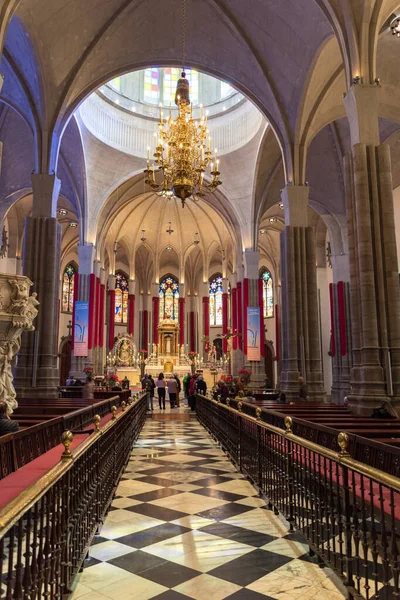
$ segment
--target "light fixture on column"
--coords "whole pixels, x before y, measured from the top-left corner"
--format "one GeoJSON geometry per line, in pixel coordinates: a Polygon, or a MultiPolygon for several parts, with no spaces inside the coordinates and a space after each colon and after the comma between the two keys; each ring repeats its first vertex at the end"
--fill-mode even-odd
{"type": "Polygon", "coordinates": [[[400,17],[397,17],[393,19],[390,25],[390,28],[392,32],[392,34],[396,36],[396,37],[400,37],[400,17]]]}
{"type": "Polygon", "coordinates": [[[169,221],[168,224],[169,225],[167,230],[166,231],[170,236],[174,231],[171,227],[171,221],[169,221]]]}
{"type": "Polygon", "coordinates": [[[150,163],[150,148],[148,148],[147,167],[145,171],[145,183],[162,196],[166,196],[169,193],[180,199],[183,207],[188,198],[204,197],[213,192],[221,185],[219,168],[220,162],[217,157],[217,150],[211,151],[211,139],[207,124],[207,114],[203,115],[203,108],[200,104],[200,117],[198,121],[193,120],[188,80],[185,71],[186,0],[182,0],[182,77],[178,79],[175,98],[175,103],[178,108],[178,114],[175,120],[172,116],[172,104],[170,105],[169,116],[164,122],[162,106],[160,104],[160,118],[158,126],[158,133],[154,133],[156,144],[153,164],[150,163]],[[162,175],[160,183],[156,182],[155,167],[162,175]],[[211,182],[207,183],[204,179],[207,173],[211,182]]]}
{"type": "Polygon", "coordinates": [[[277,218],[275,217],[271,217],[270,219],[269,217],[269,222],[271,223],[275,223],[277,222],[277,218]]]}
{"type": "Polygon", "coordinates": [[[195,238],[193,243],[196,247],[197,246],[200,244],[199,235],[197,231],[195,234],[195,238]]]}
{"type": "Polygon", "coordinates": [[[118,248],[118,241],[115,241],[114,244],[114,250],[113,248],[114,254],[117,254],[118,248]]]}
{"type": "Polygon", "coordinates": [[[166,248],[167,251],[170,252],[171,252],[173,248],[172,247],[171,245],[167,245],[166,248]]]}
{"type": "Polygon", "coordinates": [[[70,228],[77,228],[78,226],[79,225],[75,222],[70,222],[69,225],[70,228]]]}
{"type": "Polygon", "coordinates": [[[144,237],[145,231],[146,230],[142,229],[142,235],[140,239],[143,243],[144,242],[146,241],[145,235],[144,237]]]}
{"type": "Polygon", "coordinates": [[[265,229],[260,229],[260,234],[263,235],[265,234],[267,230],[265,229]]]}
{"type": "Polygon", "coordinates": [[[283,202],[279,202],[279,207],[282,211],[284,209],[284,205],[283,202]]]}
{"type": "Polygon", "coordinates": [[[61,216],[66,216],[68,212],[67,210],[63,208],[59,208],[57,211],[57,213],[61,216]]]}

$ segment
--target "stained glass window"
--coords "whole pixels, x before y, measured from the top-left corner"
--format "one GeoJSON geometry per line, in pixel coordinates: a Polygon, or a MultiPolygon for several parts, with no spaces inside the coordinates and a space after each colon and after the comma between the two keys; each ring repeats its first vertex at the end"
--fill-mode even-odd
{"type": "Polygon", "coordinates": [[[222,301],[223,295],[222,276],[218,274],[210,281],[209,296],[209,305],[210,325],[222,325],[223,315],[223,308],[222,301]]]}
{"type": "Polygon", "coordinates": [[[62,312],[73,312],[74,298],[74,279],[76,271],[75,267],[71,264],[68,264],[64,272],[63,278],[62,299],[62,312]]]}
{"type": "Polygon", "coordinates": [[[264,318],[273,317],[274,315],[274,301],[273,286],[273,282],[271,274],[268,270],[264,270],[261,276],[263,280],[263,310],[264,318]]]}
{"type": "Polygon", "coordinates": [[[145,69],[144,80],[144,100],[150,103],[155,104],[159,104],[160,92],[160,70],[157,68],[149,68],[145,69]]]}
{"type": "Polygon", "coordinates": [[[168,319],[172,319],[178,322],[179,318],[179,283],[173,276],[169,275],[161,280],[159,288],[159,320],[168,319]]]}
{"type": "Polygon", "coordinates": [[[127,277],[121,272],[116,272],[115,297],[115,323],[127,324],[128,320],[128,307],[129,285],[127,277]]]}

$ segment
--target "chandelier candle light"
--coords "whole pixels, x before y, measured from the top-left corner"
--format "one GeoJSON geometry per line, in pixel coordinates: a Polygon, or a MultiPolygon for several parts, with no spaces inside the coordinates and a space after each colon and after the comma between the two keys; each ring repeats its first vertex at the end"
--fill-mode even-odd
{"type": "Polygon", "coordinates": [[[160,103],[160,117],[158,127],[158,133],[154,134],[156,146],[153,156],[154,161],[151,165],[150,148],[148,148],[147,167],[145,171],[145,183],[162,196],[169,197],[173,195],[181,200],[183,208],[188,198],[197,199],[214,192],[221,183],[219,179],[220,171],[220,162],[217,156],[217,148],[212,153],[211,146],[211,139],[207,123],[207,114],[203,115],[203,108],[201,104],[199,120],[193,120],[193,109],[190,98],[189,82],[186,78],[185,67],[185,26],[186,0],[182,1],[182,35],[183,63],[182,77],[178,80],[174,103],[178,106],[178,116],[173,120],[172,105],[170,105],[168,118],[164,118],[163,108],[160,103]],[[157,173],[162,172],[161,182],[157,182],[156,175],[156,166],[157,173]]]}

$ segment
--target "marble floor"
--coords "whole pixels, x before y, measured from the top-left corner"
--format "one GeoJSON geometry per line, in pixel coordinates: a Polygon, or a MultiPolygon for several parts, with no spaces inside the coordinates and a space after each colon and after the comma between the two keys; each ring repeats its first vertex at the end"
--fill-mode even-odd
{"type": "MultiPolygon", "coordinates": [[[[318,567],[308,555],[306,546],[296,534],[291,534],[281,519],[268,510],[251,484],[238,472],[195,418],[189,421],[155,420],[149,418],[135,447],[100,535],[96,537],[90,549],[90,557],[78,579],[72,598],[88,600],[114,599],[119,600],[209,600],[262,600],[341,600],[346,597],[337,586],[332,571],[318,567]]],[[[174,415],[187,413],[187,408],[174,410],[174,415]]],[[[169,408],[164,414],[168,420],[169,408]]]]}

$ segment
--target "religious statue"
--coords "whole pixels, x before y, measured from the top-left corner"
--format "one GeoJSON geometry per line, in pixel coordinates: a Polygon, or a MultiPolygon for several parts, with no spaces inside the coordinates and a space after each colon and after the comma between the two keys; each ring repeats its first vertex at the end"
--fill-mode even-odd
{"type": "Polygon", "coordinates": [[[12,362],[21,345],[21,335],[23,331],[34,331],[33,321],[37,315],[39,303],[36,292],[29,296],[29,289],[33,284],[27,277],[16,275],[12,277],[0,273],[0,400],[6,402],[8,414],[11,414],[18,405],[16,398],[16,394],[13,384],[12,362]]]}
{"type": "Polygon", "coordinates": [[[120,349],[119,357],[122,363],[129,363],[130,359],[130,348],[129,344],[127,340],[123,340],[120,349]]]}

